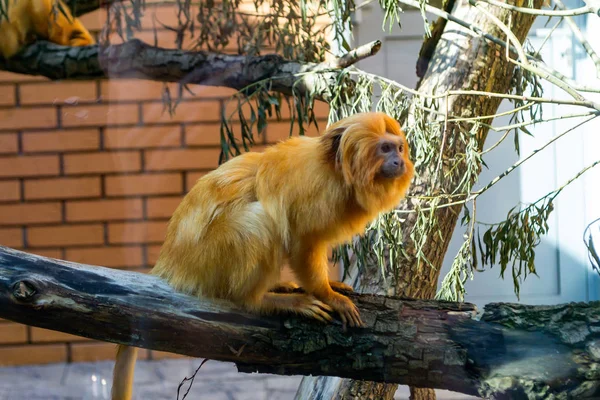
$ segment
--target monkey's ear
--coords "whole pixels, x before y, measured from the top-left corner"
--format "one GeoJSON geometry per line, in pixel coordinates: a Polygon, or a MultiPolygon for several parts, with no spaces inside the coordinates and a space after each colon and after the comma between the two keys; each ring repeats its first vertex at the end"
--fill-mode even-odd
{"type": "Polygon", "coordinates": [[[345,130],[345,127],[338,127],[327,131],[323,138],[324,143],[326,151],[327,159],[333,163],[337,164],[341,163],[342,153],[340,150],[340,145],[343,134],[345,130]]]}

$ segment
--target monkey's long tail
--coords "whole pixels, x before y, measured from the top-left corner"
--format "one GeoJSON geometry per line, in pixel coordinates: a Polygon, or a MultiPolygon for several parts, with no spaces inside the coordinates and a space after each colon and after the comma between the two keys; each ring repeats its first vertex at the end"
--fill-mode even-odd
{"type": "Polygon", "coordinates": [[[132,396],[133,379],[138,350],[137,348],[123,345],[118,345],[117,348],[116,360],[113,372],[112,396],[112,400],[130,400],[132,396]]]}

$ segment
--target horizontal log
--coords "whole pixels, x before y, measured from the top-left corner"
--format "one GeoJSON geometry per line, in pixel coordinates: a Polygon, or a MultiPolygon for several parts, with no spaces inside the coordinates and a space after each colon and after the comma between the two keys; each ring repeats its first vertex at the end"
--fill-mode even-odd
{"type": "Polygon", "coordinates": [[[196,84],[227,87],[239,90],[245,89],[249,93],[257,90],[257,84],[268,78],[270,90],[289,95],[293,93],[300,96],[313,93],[316,99],[328,101],[332,98],[331,88],[338,78],[338,70],[351,65],[378,52],[381,47],[381,41],[376,41],[360,46],[341,57],[328,62],[318,63],[301,63],[287,60],[276,54],[270,54],[258,56],[233,55],[204,51],[189,51],[152,46],[137,39],[133,39],[123,43],[106,46],[97,45],[78,47],[63,46],[41,40],[33,43],[8,60],[0,58],[0,70],[29,75],[43,76],[53,80],[86,80],[102,78],[119,79],[139,79],[186,84],[196,84]]]}
{"type": "Polygon", "coordinates": [[[498,304],[487,307],[481,320],[477,320],[477,310],[473,304],[415,300],[371,295],[349,294],[357,304],[366,327],[343,329],[338,319],[328,325],[294,316],[256,316],[243,311],[226,302],[208,301],[174,292],[166,283],[151,275],[74,263],[42,257],[0,246],[0,318],[104,341],[236,363],[239,371],[281,374],[335,376],[357,379],[447,389],[475,395],[513,398],[531,387],[544,388],[543,392],[555,395],[577,393],[579,398],[598,398],[600,394],[600,302],[544,307],[498,304]]]}

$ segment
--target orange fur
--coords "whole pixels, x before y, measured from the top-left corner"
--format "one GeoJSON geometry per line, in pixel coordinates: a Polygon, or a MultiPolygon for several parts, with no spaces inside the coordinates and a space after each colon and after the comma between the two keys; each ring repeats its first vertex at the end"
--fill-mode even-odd
{"type": "Polygon", "coordinates": [[[72,16],[67,5],[60,0],[8,0],[8,21],[4,15],[0,15],[0,55],[7,59],[13,56],[35,36],[61,45],[72,46],[85,46],[95,44],[94,39],[80,21],[72,16]],[[66,16],[60,11],[58,5],[59,1],[66,16]]]}
{"type": "MultiPolygon", "coordinates": [[[[319,138],[295,137],[269,148],[263,153],[247,153],[231,160],[199,179],[173,214],[161,252],[152,273],[164,279],[178,291],[205,298],[226,299],[253,312],[264,314],[279,312],[292,312],[325,322],[332,320],[329,312],[336,311],[345,325],[362,326],[358,310],[351,300],[333,289],[349,290],[348,286],[338,282],[328,282],[327,250],[329,246],[347,241],[364,230],[367,224],[381,212],[394,208],[404,196],[414,173],[413,165],[409,159],[406,139],[397,122],[383,113],[362,113],[341,120],[331,126],[319,138]],[[400,176],[380,177],[384,160],[378,150],[384,142],[391,145],[396,160],[404,163],[404,169],[395,171],[400,176]],[[288,293],[296,287],[288,283],[279,283],[280,268],[287,258],[305,293],[288,293]]],[[[113,400],[128,400],[132,381],[123,383],[123,375],[115,373],[113,388],[113,400]]],[[[121,359],[117,365],[130,365],[121,359]]]]}

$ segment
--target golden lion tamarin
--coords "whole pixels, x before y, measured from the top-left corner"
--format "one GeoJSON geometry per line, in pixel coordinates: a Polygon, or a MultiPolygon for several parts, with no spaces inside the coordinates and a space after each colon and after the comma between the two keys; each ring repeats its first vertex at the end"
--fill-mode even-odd
{"type": "MultiPolygon", "coordinates": [[[[184,198],[172,216],[159,257],[151,273],[167,281],[175,290],[198,297],[228,300],[252,312],[263,314],[289,311],[325,322],[332,320],[330,312],[335,311],[339,314],[344,325],[362,326],[358,310],[351,300],[333,289],[352,289],[343,283],[329,281],[327,251],[329,245],[341,243],[364,231],[366,225],[380,213],[394,208],[404,196],[414,172],[405,137],[398,123],[385,113],[358,113],[331,125],[320,138],[295,137],[273,146],[262,153],[250,152],[232,159],[201,178],[184,198]],[[304,293],[275,293],[275,289],[295,286],[288,284],[278,284],[280,269],[286,259],[304,289],[304,293]]],[[[130,400],[137,349],[119,345],[114,372],[112,400],[130,400]]]]}
{"type": "Polygon", "coordinates": [[[13,56],[23,47],[37,37],[57,44],[69,46],[85,46],[95,44],[95,40],[79,20],[71,15],[70,11],[66,4],[60,0],[7,0],[8,5],[6,15],[0,13],[0,55],[7,59],[13,56]]]}

